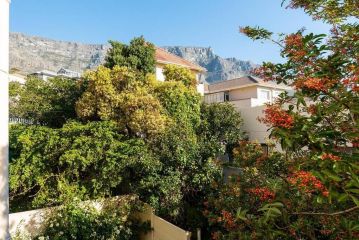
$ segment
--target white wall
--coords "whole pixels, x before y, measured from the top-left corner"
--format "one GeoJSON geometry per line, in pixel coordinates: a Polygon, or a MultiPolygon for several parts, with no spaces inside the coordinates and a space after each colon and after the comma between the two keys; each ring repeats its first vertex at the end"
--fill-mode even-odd
{"type": "Polygon", "coordinates": [[[198,85],[197,83],[197,92],[202,96],[204,96],[204,84],[203,83],[199,83],[198,85]]]}
{"type": "Polygon", "coordinates": [[[253,98],[257,98],[257,86],[251,86],[253,87],[248,87],[236,89],[229,91],[230,102],[231,101],[244,99],[253,98]]]}
{"type": "MultiPolygon", "coordinates": [[[[146,234],[140,236],[140,240],[188,240],[190,239],[191,233],[184,230],[174,225],[155,215],[153,210],[150,206],[146,204],[143,212],[139,212],[133,216],[144,222],[150,221],[150,225],[152,230],[146,234]]],[[[42,231],[44,226],[43,227],[43,222],[46,220],[47,216],[54,208],[49,208],[45,209],[41,209],[10,214],[10,232],[13,237],[16,237],[17,234],[24,236],[33,236],[42,231]]],[[[92,202],[88,201],[92,206],[101,211],[102,204],[98,202],[92,202]]]]}
{"type": "Polygon", "coordinates": [[[163,69],[162,67],[158,67],[157,65],[156,70],[156,79],[163,82],[164,80],[165,82],[165,77],[163,73],[163,69]]]}
{"type": "Polygon", "coordinates": [[[26,80],[25,81],[25,77],[22,77],[15,75],[10,74],[9,77],[9,82],[18,82],[22,84],[25,84],[26,80]]]}
{"type": "Polygon", "coordinates": [[[224,92],[217,92],[219,93],[214,93],[206,94],[204,97],[204,102],[209,104],[211,103],[215,103],[224,102],[224,92]]]}
{"type": "Polygon", "coordinates": [[[266,143],[268,139],[269,135],[268,128],[265,124],[259,122],[257,119],[264,116],[263,111],[265,108],[265,106],[256,106],[258,107],[242,108],[238,109],[238,110],[241,114],[241,116],[243,120],[243,127],[246,132],[247,132],[250,141],[257,141],[260,143],[266,143]]]}
{"type": "Polygon", "coordinates": [[[8,233],[8,228],[9,224],[8,219],[8,116],[8,88],[9,54],[9,8],[10,0],[0,0],[0,101],[1,105],[0,110],[0,238],[1,240],[9,238],[8,233]]]}

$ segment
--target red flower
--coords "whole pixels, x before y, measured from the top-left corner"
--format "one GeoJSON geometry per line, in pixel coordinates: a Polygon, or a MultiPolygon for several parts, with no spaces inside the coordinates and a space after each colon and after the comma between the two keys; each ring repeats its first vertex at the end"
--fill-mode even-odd
{"type": "Polygon", "coordinates": [[[298,48],[303,46],[303,38],[301,34],[290,34],[285,37],[285,45],[288,47],[294,47],[298,48]]]}
{"type": "Polygon", "coordinates": [[[275,197],[275,193],[270,190],[270,189],[266,187],[261,187],[263,188],[254,188],[248,189],[248,192],[258,197],[259,197],[260,200],[263,201],[273,200],[275,197]]]}
{"type": "Polygon", "coordinates": [[[230,231],[230,230],[235,228],[236,226],[235,220],[231,213],[225,210],[222,210],[222,220],[224,221],[224,225],[227,230],[230,231]]]}
{"type": "Polygon", "coordinates": [[[337,156],[334,155],[330,153],[328,154],[329,153],[324,153],[321,157],[322,160],[327,160],[336,161],[340,161],[341,159],[341,157],[337,156]]]}
{"type": "Polygon", "coordinates": [[[326,197],[330,196],[329,195],[329,191],[325,191],[321,193],[323,194],[322,195],[326,197]]]}
{"type": "Polygon", "coordinates": [[[306,55],[307,55],[307,50],[305,50],[305,46],[303,40],[303,36],[300,34],[291,34],[287,36],[286,37],[284,41],[285,43],[285,47],[284,52],[288,54],[291,59],[295,61],[302,61],[304,60],[306,55]]]}
{"type": "Polygon", "coordinates": [[[271,126],[278,127],[286,128],[288,129],[293,127],[294,120],[293,116],[292,116],[282,109],[275,105],[269,105],[264,111],[265,117],[260,119],[259,120],[264,123],[271,126]]]}
{"type": "Polygon", "coordinates": [[[312,193],[318,191],[324,196],[328,196],[329,194],[328,190],[326,188],[319,179],[316,178],[312,173],[305,171],[297,171],[287,178],[287,180],[290,184],[295,186],[302,191],[306,193],[312,193]]]}
{"type": "Polygon", "coordinates": [[[319,78],[308,78],[303,84],[306,88],[319,91],[325,91],[326,89],[326,88],[325,84],[323,80],[319,78]]]}

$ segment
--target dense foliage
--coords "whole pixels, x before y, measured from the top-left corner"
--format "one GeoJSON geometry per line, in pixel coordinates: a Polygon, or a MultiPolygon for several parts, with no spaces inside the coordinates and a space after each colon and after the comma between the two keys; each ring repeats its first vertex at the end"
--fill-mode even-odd
{"type": "MultiPolygon", "coordinates": [[[[165,67],[164,74],[166,80],[162,82],[156,80],[150,69],[154,61],[153,46],[141,38],[133,40],[129,46],[113,43],[107,57],[106,64],[86,73],[74,88],[68,88],[66,94],[58,100],[67,103],[66,96],[70,97],[69,105],[75,115],[63,124],[55,125],[43,120],[40,125],[13,125],[10,129],[10,206],[13,211],[57,205],[68,202],[75,198],[82,200],[94,199],[132,193],[138,195],[141,200],[152,205],[158,214],[178,225],[190,230],[203,225],[202,204],[208,193],[211,182],[221,177],[221,167],[214,159],[225,151],[225,144],[236,142],[242,138],[240,114],[230,104],[216,105],[204,105],[195,85],[196,78],[190,70],[171,65],[165,67]]],[[[46,82],[34,79],[37,91],[41,93],[45,91],[56,92],[57,85],[49,85],[53,80],[46,82]]],[[[43,98],[35,98],[38,106],[49,106],[39,112],[46,114],[46,109],[53,109],[53,102],[43,98]]],[[[15,85],[12,89],[16,101],[23,102],[27,94],[17,93],[18,89],[15,85]]],[[[24,112],[29,111],[34,105],[23,105],[24,112]]],[[[25,93],[29,91],[25,84],[25,93]]]]}
{"type": "Polygon", "coordinates": [[[75,79],[60,77],[52,78],[46,81],[33,77],[28,77],[24,85],[17,82],[10,82],[9,85],[10,107],[10,116],[26,119],[32,121],[36,124],[45,125],[53,127],[61,127],[66,121],[76,118],[75,105],[76,102],[83,92],[83,85],[75,79]]]}
{"type": "Polygon", "coordinates": [[[11,201],[11,208],[16,210],[17,207],[26,208],[56,205],[75,197],[83,199],[89,199],[99,197],[105,197],[134,192],[149,180],[150,176],[160,167],[160,163],[151,154],[142,139],[131,139],[119,133],[118,128],[114,122],[91,122],[87,124],[83,124],[76,122],[69,122],[60,129],[56,129],[40,126],[12,126],[10,131],[11,149],[10,175],[11,201]]]}
{"type": "Polygon", "coordinates": [[[146,222],[141,222],[136,215],[143,210],[143,204],[133,196],[123,196],[120,198],[106,199],[95,203],[91,202],[82,202],[76,201],[60,207],[49,209],[45,212],[46,219],[43,225],[37,232],[33,232],[26,234],[18,232],[11,238],[17,240],[35,239],[38,240],[54,240],[71,239],[75,240],[82,239],[109,239],[128,240],[139,239],[140,234],[148,232],[150,225],[146,222]]]}
{"type": "Polygon", "coordinates": [[[155,56],[155,46],[151,43],[147,42],[142,36],[131,40],[129,45],[124,44],[116,41],[110,41],[111,47],[108,52],[106,57],[104,66],[109,68],[113,68],[115,66],[124,66],[140,72],[144,74],[151,73],[155,73],[155,63],[156,65],[155,56]]]}
{"type": "Polygon", "coordinates": [[[357,239],[359,235],[359,193],[358,116],[359,44],[359,27],[356,21],[359,9],[356,1],[313,1],[292,0],[288,7],[301,8],[316,19],[332,24],[331,35],[306,34],[304,29],[292,34],[279,34],[279,40],[274,38],[272,32],[258,27],[242,27],[241,32],[254,40],[270,40],[281,47],[281,54],[286,60],[284,64],[265,63],[253,73],[269,81],[275,81],[292,87],[296,90],[293,96],[282,94],[278,101],[268,106],[261,121],[271,127],[271,137],[279,142],[284,152],[265,155],[260,152],[260,148],[250,143],[242,143],[234,152],[236,164],[242,167],[242,173],[239,178],[233,178],[230,184],[213,183],[215,191],[206,204],[205,214],[209,222],[212,239],[357,239]],[[248,149],[252,154],[245,153],[248,149]]]}

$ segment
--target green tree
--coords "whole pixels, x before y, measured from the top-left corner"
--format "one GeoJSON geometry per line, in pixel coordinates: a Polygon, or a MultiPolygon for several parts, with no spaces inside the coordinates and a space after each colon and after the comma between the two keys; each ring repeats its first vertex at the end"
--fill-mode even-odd
{"type": "MultiPolygon", "coordinates": [[[[154,55],[149,54],[151,45],[140,39],[127,46],[113,43],[113,47],[109,52],[106,65],[85,73],[80,83],[82,94],[76,101],[75,108],[79,122],[69,121],[60,128],[50,126],[11,126],[11,142],[10,193],[12,209],[20,209],[61,204],[76,197],[80,199],[93,199],[127,193],[137,193],[141,200],[151,204],[161,216],[185,228],[201,227],[203,218],[200,212],[213,180],[221,176],[221,167],[215,160],[216,156],[221,153],[225,144],[230,144],[241,138],[240,117],[234,107],[226,104],[209,106],[201,104],[201,96],[196,92],[194,75],[187,69],[171,66],[165,67],[166,82],[157,81],[151,71],[149,62],[154,62],[154,55]]],[[[33,88],[42,93],[47,91],[47,82],[35,83],[33,88]]],[[[54,108],[54,102],[39,99],[41,109],[46,106],[46,110],[54,108]]],[[[40,94],[34,97],[46,97],[40,94]]]]}
{"type": "Polygon", "coordinates": [[[117,122],[120,127],[121,131],[131,136],[138,136],[147,137],[160,132],[165,128],[167,120],[166,116],[162,112],[162,107],[158,99],[151,94],[151,76],[144,76],[126,67],[122,67],[116,66],[112,69],[100,66],[97,70],[87,73],[84,77],[88,83],[87,89],[76,104],[76,109],[79,117],[85,120],[112,120],[117,122]]]}
{"type": "Polygon", "coordinates": [[[113,196],[121,194],[134,193],[153,175],[161,165],[153,156],[142,139],[131,139],[119,133],[118,126],[114,122],[101,121],[84,124],[76,122],[67,123],[60,129],[53,129],[41,126],[11,126],[10,133],[10,149],[11,153],[10,166],[10,196],[12,208],[46,207],[62,203],[75,197],[81,199],[89,199],[113,196]]]}
{"type": "Polygon", "coordinates": [[[130,45],[126,45],[116,41],[110,41],[111,47],[108,52],[106,57],[104,66],[108,68],[112,68],[115,66],[124,66],[141,72],[144,74],[151,73],[155,73],[155,66],[156,62],[155,57],[155,46],[151,43],[147,42],[142,36],[131,40],[130,45]]]}
{"type": "Polygon", "coordinates": [[[214,157],[219,154],[226,152],[231,153],[233,147],[237,142],[245,137],[244,133],[242,130],[242,120],[240,114],[231,104],[227,103],[223,103],[207,104],[203,103],[201,107],[201,124],[197,130],[197,134],[201,143],[202,155],[209,157],[214,157]]]}
{"type": "Polygon", "coordinates": [[[9,83],[10,93],[10,116],[28,119],[34,121],[34,123],[53,127],[61,127],[67,120],[76,118],[75,103],[81,95],[83,91],[82,83],[73,79],[58,77],[50,79],[46,81],[33,77],[29,77],[24,85],[14,82],[9,83]]]}
{"type": "Polygon", "coordinates": [[[186,87],[190,87],[195,88],[197,84],[197,82],[195,74],[191,72],[192,71],[186,68],[177,66],[178,65],[174,65],[168,64],[170,65],[166,65],[163,69],[163,73],[165,77],[165,80],[168,81],[182,82],[186,87]]]}

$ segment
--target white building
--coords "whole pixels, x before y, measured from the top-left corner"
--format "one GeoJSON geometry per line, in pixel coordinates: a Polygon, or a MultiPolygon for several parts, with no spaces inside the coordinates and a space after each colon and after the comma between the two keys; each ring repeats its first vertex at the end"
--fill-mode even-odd
{"type": "Polygon", "coordinates": [[[157,80],[161,81],[165,81],[165,78],[163,73],[163,69],[165,65],[171,64],[186,68],[187,68],[192,71],[195,75],[197,80],[197,91],[203,96],[205,91],[204,90],[205,87],[203,82],[199,81],[202,77],[202,76],[206,71],[206,69],[191,62],[180,57],[170,53],[161,48],[157,47],[156,48],[155,56],[156,62],[156,76],[157,80]]]}
{"type": "Polygon", "coordinates": [[[64,77],[78,79],[81,77],[81,74],[75,71],[69,70],[70,69],[61,68],[59,71],[55,72],[47,70],[43,70],[30,74],[30,76],[34,76],[45,81],[49,79],[49,78],[60,77],[64,77]]]}
{"type": "Polygon", "coordinates": [[[61,76],[70,78],[74,78],[77,79],[81,77],[81,74],[75,71],[70,70],[68,69],[62,68],[57,72],[57,76],[61,76]]]}
{"type": "Polygon", "coordinates": [[[268,127],[258,121],[258,118],[263,116],[263,112],[266,103],[273,103],[278,96],[283,92],[290,92],[294,90],[287,86],[274,83],[275,82],[266,82],[259,78],[252,76],[246,76],[238,78],[224,81],[208,85],[207,89],[205,91],[204,102],[209,103],[228,102],[234,105],[234,106],[241,114],[243,121],[243,128],[247,133],[250,141],[257,141],[262,144],[266,143],[269,136],[268,127]]]}
{"type": "Polygon", "coordinates": [[[45,81],[46,81],[50,78],[53,78],[58,76],[56,72],[54,72],[47,70],[43,70],[30,74],[30,76],[34,76],[45,81]]]}

